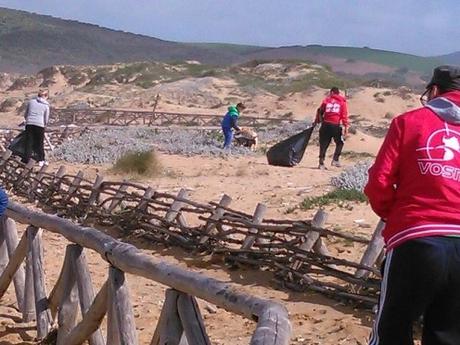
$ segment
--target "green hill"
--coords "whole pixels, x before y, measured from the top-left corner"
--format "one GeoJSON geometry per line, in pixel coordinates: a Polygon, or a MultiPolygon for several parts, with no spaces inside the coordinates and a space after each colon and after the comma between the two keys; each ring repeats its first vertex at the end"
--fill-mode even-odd
{"type": "Polygon", "coordinates": [[[326,65],[332,70],[353,76],[356,69],[360,68],[359,64],[351,65],[357,62],[372,62],[375,68],[367,66],[366,73],[368,79],[404,79],[407,72],[412,71],[424,77],[430,74],[433,67],[441,63],[441,59],[421,57],[413,55],[367,48],[321,46],[317,45],[280,47],[276,48],[245,45],[213,43],[184,43],[167,41],[156,38],[119,31],[88,24],[20,11],[0,7],[0,72],[36,72],[41,69],[53,65],[85,65],[108,64],[119,62],[154,61],[170,62],[189,60],[196,60],[204,64],[220,66],[243,63],[254,60],[296,60],[326,65]],[[343,66],[343,61],[350,64],[350,71],[336,69],[339,63],[343,66]],[[392,67],[383,72],[379,66],[392,67]]]}
{"type": "Polygon", "coordinates": [[[200,46],[160,40],[160,39],[113,30],[93,25],[15,10],[0,8],[0,71],[33,72],[45,67],[57,64],[101,64],[121,62],[150,60],[167,61],[191,59],[202,61],[207,63],[220,64],[238,59],[238,55],[228,51],[224,51],[217,55],[214,50],[209,50],[200,46]]]}
{"type": "Polygon", "coordinates": [[[451,64],[460,66],[460,51],[458,51],[453,53],[445,55],[444,55],[437,57],[437,58],[441,60],[445,63],[447,64],[451,64]]]}

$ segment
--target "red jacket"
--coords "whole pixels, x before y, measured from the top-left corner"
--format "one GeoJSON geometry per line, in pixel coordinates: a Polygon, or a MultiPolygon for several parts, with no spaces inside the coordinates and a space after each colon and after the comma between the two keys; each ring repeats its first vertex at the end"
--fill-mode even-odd
{"type": "Polygon", "coordinates": [[[324,99],[320,107],[317,112],[315,123],[325,122],[333,124],[338,124],[342,123],[346,127],[348,127],[348,113],[346,99],[338,94],[332,94],[324,99]]]}
{"type": "Polygon", "coordinates": [[[388,250],[408,240],[422,237],[435,236],[460,235],[460,91],[453,91],[444,94],[430,101],[425,107],[400,115],[393,120],[374,164],[369,170],[369,182],[365,188],[365,192],[373,209],[386,223],[383,234],[388,250]]]}

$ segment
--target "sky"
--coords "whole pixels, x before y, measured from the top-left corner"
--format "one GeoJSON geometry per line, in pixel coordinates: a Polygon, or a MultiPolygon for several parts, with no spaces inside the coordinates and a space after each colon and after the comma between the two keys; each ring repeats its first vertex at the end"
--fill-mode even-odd
{"type": "Polygon", "coordinates": [[[460,25],[458,19],[460,8],[460,0],[256,0],[78,0],[0,0],[0,7],[17,9],[95,24],[106,27],[155,37],[167,40],[186,42],[217,42],[269,46],[304,45],[312,44],[367,47],[408,53],[425,56],[440,55],[460,51],[460,25]]]}

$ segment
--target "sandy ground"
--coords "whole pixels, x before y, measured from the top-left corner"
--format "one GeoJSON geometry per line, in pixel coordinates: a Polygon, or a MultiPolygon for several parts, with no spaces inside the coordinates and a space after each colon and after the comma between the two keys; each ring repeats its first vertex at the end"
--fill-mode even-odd
{"type": "MultiPolygon", "coordinates": [[[[331,189],[328,180],[342,170],[335,167],[323,172],[317,169],[317,148],[313,144],[308,149],[303,161],[296,168],[283,168],[267,166],[264,156],[221,159],[213,159],[201,157],[185,157],[165,155],[160,156],[163,166],[179,174],[175,177],[164,177],[141,181],[159,190],[176,191],[184,187],[190,188],[190,199],[204,202],[212,200],[217,201],[224,192],[232,196],[234,208],[250,212],[254,209],[259,201],[269,206],[267,217],[302,219],[310,219],[316,210],[299,210],[286,215],[286,210],[296,205],[307,196],[320,195],[331,189]]],[[[341,304],[314,293],[296,293],[286,290],[278,290],[271,273],[247,270],[229,271],[222,264],[192,257],[178,249],[152,246],[146,243],[134,243],[156,258],[177,264],[235,285],[241,290],[260,297],[280,301],[288,307],[293,327],[293,343],[304,344],[364,344],[369,332],[372,315],[341,304]]],[[[165,286],[142,279],[128,276],[141,344],[148,344],[155,327],[164,297],[165,286]]],[[[204,301],[201,305],[206,325],[213,344],[247,344],[254,329],[254,323],[226,312],[220,309],[214,314],[207,312],[204,301]]],[[[357,234],[370,236],[373,228],[360,228],[353,220],[363,219],[373,227],[377,222],[377,218],[366,204],[352,204],[350,208],[328,207],[329,218],[326,227],[344,230],[357,234]]],[[[5,307],[13,303],[11,286],[8,294],[2,301],[0,312],[0,344],[10,345],[29,344],[35,333],[26,325],[17,324],[20,315],[10,307],[5,307]]],[[[61,268],[65,243],[59,235],[44,233],[45,258],[48,292],[52,288],[61,268]]],[[[99,287],[107,277],[107,265],[95,253],[87,252],[94,285],[99,287]]],[[[347,140],[345,149],[355,151],[365,146],[367,151],[376,152],[380,140],[359,134],[347,140]]],[[[86,166],[67,165],[69,173],[82,169],[88,177],[101,173],[109,180],[121,180],[123,176],[108,174],[108,166],[86,166]]],[[[347,247],[346,257],[358,259],[360,254],[347,247]]],[[[351,165],[354,161],[344,160],[344,166],[351,165]]],[[[51,168],[57,168],[61,162],[55,162],[51,168]]]]}
{"type": "MultiPolygon", "coordinates": [[[[321,195],[330,190],[330,178],[338,174],[342,169],[330,168],[326,171],[318,171],[317,166],[318,147],[310,145],[301,164],[294,168],[283,168],[267,166],[265,156],[216,158],[159,155],[163,166],[174,174],[140,181],[156,189],[175,193],[181,188],[189,188],[190,198],[200,202],[218,201],[224,192],[233,198],[231,207],[251,213],[258,203],[265,203],[268,207],[267,217],[276,218],[310,219],[316,210],[297,210],[287,215],[287,210],[299,204],[305,197],[321,195]]],[[[293,328],[292,343],[314,345],[365,344],[370,330],[372,314],[346,306],[314,293],[295,293],[285,290],[277,290],[270,273],[246,270],[228,271],[223,265],[191,257],[179,249],[158,247],[139,242],[135,244],[157,259],[165,260],[236,285],[239,289],[260,297],[281,301],[288,307],[293,328]]],[[[319,89],[280,97],[264,93],[249,97],[236,91],[225,81],[218,80],[205,87],[212,91],[213,96],[222,99],[223,105],[213,109],[197,104],[190,108],[190,102],[205,91],[199,89],[177,94],[172,90],[161,98],[158,110],[189,113],[193,112],[219,114],[225,112],[226,106],[224,99],[232,92],[250,106],[246,115],[269,116],[281,116],[289,112],[294,119],[311,119],[327,90],[319,89]]],[[[369,88],[350,90],[349,99],[350,113],[354,115],[354,124],[372,124],[384,128],[388,126],[391,117],[417,105],[417,95],[401,96],[397,90],[369,88]]],[[[148,344],[155,327],[164,298],[165,287],[153,282],[128,276],[141,344],[148,344]]],[[[213,344],[247,344],[254,329],[254,323],[218,309],[216,313],[211,313],[206,310],[204,302],[200,302],[207,329],[213,344]]],[[[351,204],[344,209],[333,205],[326,208],[329,214],[326,227],[363,235],[370,236],[378,220],[367,204],[351,204]],[[362,229],[355,221],[362,218],[370,227],[362,229]]],[[[11,286],[7,295],[2,299],[0,309],[0,345],[18,345],[33,344],[34,331],[29,326],[20,324],[20,315],[14,310],[11,286]]],[[[50,291],[60,271],[66,243],[57,235],[44,233],[45,259],[48,292],[50,291]]],[[[376,153],[382,140],[359,132],[347,139],[344,151],[376,153]]],[[[63,88],[62,80],[51,88],[52,94],[51,103],[56,106],[64,106],[78,100],[94,97],[63,88]]],[[[119,98],[119,107],[143,108],[136,99],[142,99],[145,105],[158,94],[152,90],[141,90],[131,87],[131,92],[126,99],[119,98]]],[[[99,288],[107,276],[107,265],[97,254],[86,252],[94,284],[99,288]]],[[[114,175],[107,171],[110,166],[90,166],[66,164],[68,172],[84,171],[86,176],[92,178],[99,172],[109,180],[122,180],[124,176],[114,175]]],[[[0,127],[15,127],[22,119],[13,111],[0,114],[0,127]]],[[[11,92],[0,92],[0,98],[15,96],[22,97],[35,91],[30,89],[11,92]]],[[[345,250],[346,257],[358,260],[362,252],[352,247],[345,250]]],[[[125,94],[124,90],[107,90],[103,97],[125,94]]],[[[343,159],[345,167],[354,164],[356,160],[343,159]]],[[[53,162],[51,168],[56,169],[63,162],[53,162]]],[[[333,252],[337,252],[338,248],[332,247],[333,252]]]]}

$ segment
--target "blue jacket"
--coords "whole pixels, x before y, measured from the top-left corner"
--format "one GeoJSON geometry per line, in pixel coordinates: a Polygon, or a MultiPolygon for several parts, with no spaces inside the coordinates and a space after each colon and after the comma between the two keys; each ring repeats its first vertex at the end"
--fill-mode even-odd
{"type": "Polygon", "coordinates": [[[8,197],[6,193],[3,189],[4,188],[0,188],[0,216],[3,215],[8,205],[8,197]]]}
{"type": "Polygon", "coordinates": [[[229,108],[228,106],[228,111],[224,117],[221,123],[221,125],[223,129],[227,129],[234,128],[235,130],[239,130],[237,123],[239,115],[239,112],[236,106],[230,106],[229,108]]]}

